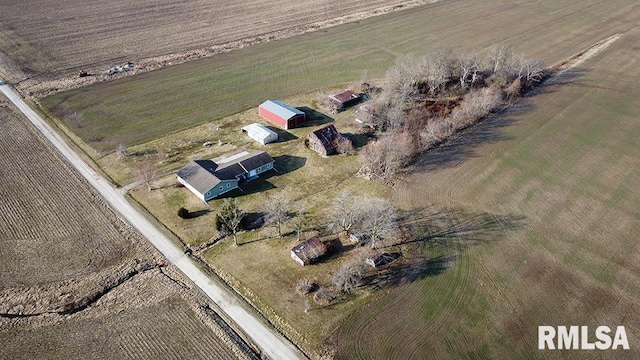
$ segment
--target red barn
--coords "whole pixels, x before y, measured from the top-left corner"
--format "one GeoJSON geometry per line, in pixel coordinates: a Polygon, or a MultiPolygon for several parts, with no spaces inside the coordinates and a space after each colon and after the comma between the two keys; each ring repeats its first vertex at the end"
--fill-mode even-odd
{"type": "Polygon", "coordinates": [[[259,106],[259,115],[263,118],[277,125],[286,130],[299,126],[305,121],[305,113],[278,100],[267,100],[259,106]]]}

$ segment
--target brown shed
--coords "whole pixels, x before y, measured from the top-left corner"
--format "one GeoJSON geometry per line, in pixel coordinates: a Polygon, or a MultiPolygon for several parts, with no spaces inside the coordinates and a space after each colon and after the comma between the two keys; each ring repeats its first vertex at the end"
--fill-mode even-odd
{"type": "Polygon", "coordinates": [[[305,143],[309,148],[326,157],[336,152],[338,142],[342,140],[342,136],[332,123],[331,125],[314,131],[307,136],[305,143]]]}
{"type": "Polygon", "coordinates": [[[298,244],[291,249],[291,258],[298,263],[303,266],[310,264],[312,262],[326,253],[327,249],[326,245],[317,237],[312,237],[298,244]]]}
{"type": "Polygon", "coordinates": [[[362,97],[351,90],[347,89],[339,93],[329,95],[328,99],[331,104],[335,106],[338,111],[346,109],[346,108],[354,105],[362,100],[362,97]]]}

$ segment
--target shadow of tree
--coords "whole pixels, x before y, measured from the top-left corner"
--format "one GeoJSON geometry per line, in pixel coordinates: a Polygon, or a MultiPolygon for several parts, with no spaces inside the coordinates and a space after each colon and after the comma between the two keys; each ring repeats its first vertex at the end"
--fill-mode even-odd
{"type": "Polygon", "coordinates": [[[211,212],[211,210],[207,209],[202,209],[204,210],[199,210],[191,212],[189,212],[187,219],[191,219],[200,217],[201,216],[205,215],[211,212]]]}
{"type": "Polygon", "coordinates": [[[341,134],[351,139],[354,148],[360,148],[367,144],[370,138],[369,136],[362,134],[343,133],[341,134]]]}
{"type": "Polygon", "coordinates": [[[388,286],[395,286],[403,283],[416,281],[426,277],[438,275],[445,272],[451,262],[455,261],[457,255],[440,255],[433,258],[419,257],[409,259],[405,258],[392,266],[385,267],[377,271],[370,273],[363,277],[361,286],[376,289],[388,286]]]}
{"type": "Polygon", "coordinates": [[[403,254],[401,258],[377,269],[367,269],[366,274],[363,278],[361,286],[367,288],[375,290],[385,286],[394,286],[402,283],[415,281],[431,276],[443,273],[467,246],[476,245],[499,238],[505,231],[521,229],[524,224],[525,217],[518,215],[499,215],[482,212],[473,212],[454,209],[443,209],[431,211],[424,209],[417,209],[410,211],[406,211],[399,214],[399,223],[404,235],[402,240],[378,247],[377,252],[386,253],[400,249],[403,254]],[[432,249],[433,245],[438,247],[438,256],[430,258],[428,249],[432,249]]]}
{"type": "Polygon", "coordinates": [[[265,223],[265,212],[250,212],[246,213],[241,222],[241,226],[243,230],[254,230],[263,227],[265,223]]]}
{"type": "Polygon", "coordinates": [[[491,143],[508,140],[512,138],[504,133],[503,128],[512,125],[516,121],[516,116],[534,110],[534,105],[524,101],[521,101],[500,112],[491,116],[472,126],[454,135],[436,148],[417,156],[408,172],[419,172],[431,170],[456,166],[468,159],[476,156],[475,149],[482,144],[491,143]]]}
{"type": "Polygon", "coordinates": [[[521,229],[524,225],[525,215],[500,215],[484,212],[474,212],[452,209],[444,209],[429,213],[424,210],[417,209],[399,214],[399,221],[407,237],[394,245],[399,245],[415,243],[436,244],[447,246],[455,245],[456,247],[474,245],[496,239],[506,231],[521,229]]]}

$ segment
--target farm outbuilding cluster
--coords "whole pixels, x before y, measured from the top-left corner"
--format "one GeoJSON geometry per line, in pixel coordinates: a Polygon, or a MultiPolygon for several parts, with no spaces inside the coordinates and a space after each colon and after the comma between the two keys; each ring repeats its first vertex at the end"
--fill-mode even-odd
{"type": "Polygon", "coordinates": [[[267,100],[259,106],[259,115],[263,118],[273,123],[286,130],[294,128],[299,126],[305,122],[306,117],[305,113],[298,109],[282,102],[278,100],[267,100]]]}
{"type": "Polygon", "coordinates": [[[275,131],[271,130],[265,126],[257,123],[253,123],[242,128],[242,132],[246,133],[249,137],[261,144],[264,145],[278,140],[278,135],[275,131]]]}
{"type": "Polygon", "coordinates": [[[177,176],[178,181],[205,202],[225,193],[237,188],[243,183],[255,179],[260,174],[273,169],[274,161],[266,152],[260,151],[250,152],[244,151],[228,157],[221,157],[209,160],[200,160],[192,161],[187,165],[178,171],[177,176]]]}

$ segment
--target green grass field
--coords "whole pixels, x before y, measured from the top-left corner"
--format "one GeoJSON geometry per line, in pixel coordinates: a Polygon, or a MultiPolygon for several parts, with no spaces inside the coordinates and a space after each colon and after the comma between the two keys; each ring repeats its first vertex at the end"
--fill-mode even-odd
{"type": "Polygon", "coordinates": [[[460,50],[482,50],[494,43],[507,42],[516,46],[518,50],[550,63],[563,59],[602,38],[630,27],[625,19],[635,2],[630,0],[613,3],[605,1],[545,1],[541,3],[481,1],[472,3],[452,0],[399,12],[296,37],[251,47],[213,57],[136,76],[57,94],[42,100],[43,105],[57,115],[64,124],[91,146],[103,152],[113,152],[118,144],[135,145],[187,128],[255,107],[266,99],[285,97],[319,88],[360,80],[365,73],[368,79],[381,77],[397,56],[407,53],[422,53],[437,47],[450,47],[460,50]],[[75,112],[79,117],[72,121],[67,117],[75,112]]]}
{"type": "Polygon", "coordinates": [[[640,278],[638,234],[640,227],[639,194],[640,172],[640,111],[637,105],[640,88],[637,82],[640,57],[634,47],[639,34],[637,29],[626,34],[611,46],[533,97],[522,100],[516,107],[487,121],[449,146],[424,156],[406,181],[394,194],[395,201],[409,208],[440,207],[472,210],[522,217],[522,228],[496,235],[493,241],[467,248],[442,276],[429,277],[395,289],[377,303],[356,312],[345,321],[336,338],[342,355],[359,358],[420,358],[422,354],[437,351],[439,358],[500,358],[506,353],[515,358],[637,358],[640,341],[639,317],[633,309],[639,307],[640,278]],[[631,346],[631,351],[581,352],[543,352],[537,350],[537,325],[625,326],[631,346]],[[368,337],[375,332],[377,342],[368,337]]]}

